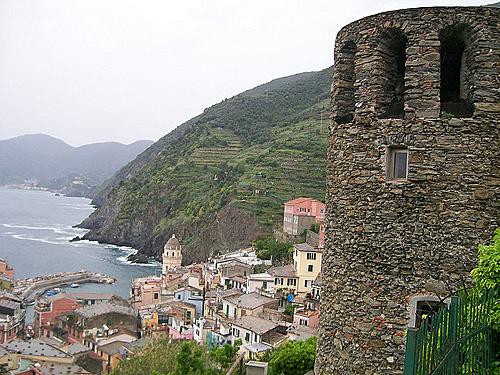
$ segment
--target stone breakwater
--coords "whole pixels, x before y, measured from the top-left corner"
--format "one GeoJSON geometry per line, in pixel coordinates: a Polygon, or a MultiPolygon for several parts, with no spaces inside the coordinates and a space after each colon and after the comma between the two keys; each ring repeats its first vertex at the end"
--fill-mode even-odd
{"type": "Polygon", "coordinates": [[[57,287],[66,286],[75,283],[100,283],[111,284],[117,281],[113,277],[100,273],[91,272],[81,270],[83,271],[71,272],[65,272],[32,278],[21,279],[14,281],[14,286],[13,293],[17,295],[27,303],[34,301],[36,297],[48,290],[57,287]]]}

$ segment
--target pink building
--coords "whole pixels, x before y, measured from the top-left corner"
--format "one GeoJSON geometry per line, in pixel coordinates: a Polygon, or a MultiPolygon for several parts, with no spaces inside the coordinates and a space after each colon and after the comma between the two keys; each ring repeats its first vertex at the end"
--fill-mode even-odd
{"type": "Polygon", "coordinates": [[[163,280],[161,277],[153,276],[146,276],[148,277],[139,278],[134,280],[132,288],[132,307],[135,309],[139,309],[150,306],[154,304],[159,304],[161,301],[161,292],[163,280]]]}
{"type": "Polygon", "coordinates": [[[319,324],[319,311],[317,310],[311,310],[305,309],[303,310],[299,310],[294,313],[294,324],[298,326],[306,326],[310,328],[314,329],[318,328],[319,324]]]}
{"type": "Polygon", "coordinates": [[[14,270],[4,259],[0,259],[0,275],[4,275],[12,279],[14,278],[14,270]]]}
{"type": "Polygon", "coordinates": [[[301,197],[284,203],[284,214],[283,229],[285,233],[295,236],[300,235],[306,230],[310,229],[313,224],[323,220],[324,222],[325,210],[325,204],[317,200],[310,198],[301,197]]]}
{"type": "Polygon", "coordinates": [[[41,297],[37,298],[34,309],[35,317],[34,332],[36,337],[42,337],[44,336],[49,337],[53,336],[53,329],[58,316],[77,310],[81,306],[76,299],[69,296],[64,293],[60,293],[56,295],[48,297],[41,297]]]}
{"type": "Polygon", "coordinates": [[[316,218],[316,219],[319,225],[319,231],[318,236],[319,234],[319,241],[318,246],[321,250],[324,246],[325,230],[325,221],[324,217],[316,218]]]}
{"type": "Polygon", "coordinates": [[[193,330],[192,326],[181,326],[176,329],[171,327],[169,327],[168,331],[168,335],[170,339],[175,340],[193,340],[194,338],[193,330]]]}

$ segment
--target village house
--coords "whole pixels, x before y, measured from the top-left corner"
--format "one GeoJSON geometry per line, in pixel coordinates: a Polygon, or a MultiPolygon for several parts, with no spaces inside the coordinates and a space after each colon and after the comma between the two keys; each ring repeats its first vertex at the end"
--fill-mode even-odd
{"type": "Polygon", "coordinates": [[[121,345],[116,345],[116,349],[112,350],[108,350],[108,352],[112,352],[109,362],[109,369],[114,369],[118,366],[121,361],[127,360],[128,357],[133,355],[137,353],[145,346],[152,342],[150,337],[144,337],[137,340],[129,342],[122,343],[121,345]]]}
{"type": "MultiPolygon", "coordinates": [[[[48,375],[81,375],[95,373],[101,373],[101,360],[92,368],[92,372],[85,370],[75,364],[77,360],[88,352],[88,348],[82,352],[81,348],[74,348],[73,345],[67,346],[60,342],[56,341],[52,344],[53,339],[37,338],[29,341],[25,341],[17,339],[8,344],[4,347],[0,347],[0,364],[6,364],[10,374],[14,374],[19,375],[23,374],[48,375]]],[[[87,368],[89,363],[87,360],[86,366],[87,368]]]]}
{"type": "Polygon", "coordinates": [[[5,275],[0,274],[0,290],[11,291],[12,291],[13,287],[14,281],[13,279],[5,275]]]}
{"type": "Polygon", "coordinates": [[[9,279],[13,279],[14,277],[14,269],[8,264],[6,260],[2,259],[0,259],[0,275],[3,275],[9,278],[9,279]]]}
{"type": "Polygon", "coordinates": [[[172,339],[180,339],[193,340],[193,324],[195,320],[196,306],[185,302],[176,302],[169,303],[170,310],[168,313],[168,327],[169,325],[168,336],[172,339]]]}
{"type": "Polygon", "coordinates": [[[188,287],[183,287],[179,289],[174,292],[174,301],[180,301],[185,302],[195,306],[196,318],[198,318],[203,315],[204,302],[203,291],[195,288],[187,286],[188,287]]]}
{"type": "Polygon", "coordinates": [[[34,337],[50,337],[54,335],[53,330],[55,326],[56,320],[60,315],[74,311],[80,307],[81,307],[77,300],[64,293],[61,293],[51,296],[38,297],[35,302],[34,313],[35,317],[34,328],[34,337]]]}
{"type": "Polygon", "coordinates": [[[133,309],[138,309],[156,304],[161,303],[162,284],[163,282],[161,277],[151,276],[140,278],[134,280],[132,287],[132,294],[131,301],[133,309]]]}
{"type": "Polygon", "coordinates": [[[198,319],[193,323],[193,338],[197,343],[202,344],[206,343],[208,336],[209,332],[215,328],[215,322],[216,321],[202,317],[198,319]]]}
{"type": "Polygon", "coordinates": [[[43,363],[49,362],[52,363],[67,364],[69,365],[73,363],[73,357],[69,354],[51,345],[40,339],[35,338],[29,341],[25,341],[18,339],[13,340],[3,346],[9,352],[18,354],[20,359],[34,362],[43,363]]]}
{"type": "Polygon", "coordinates": [[[305,230],[310,230],[313,224],[318,223],[318,220],[324,220],[326,205],[321,202],[311,198],[301,197],[284,203],[284,210],[283,229],[284,233],[293,236],[298,236],[303,234],[305,230]]]}
{"type": "Polygon", "coordinates": [[[161,335],[163,334],[168,335],[169,328],[168,325],[168,311],[171,309],[167,306],[159,306],[157,307],[152,307],[144,308],[138,311],[139,319],[139,324],[138,331],[141,337],[147,337],[161,335]]]}
{"type": "Polygon", "coordinates": [[[184,285],[198,289],[202,290],[204,287],[204,265],[200,264],[192,264],[185,267],[185,271],[183,274],[182,279],[188,281],[184,281],[184,285]]]}
{"type": "Polygon", "coordinates": [[[35,316],[34,333],[35,337],[51,337],[55,336],[66,339],[64,330],[61,330],[57,322],[58,318],[87,305],[93,305],[98,303],[111,302],[115,304],[128,305],[127,301],[112,294],[92,293],[82,292],[70,293],[62,292],[52,296],[48,296],[38,297],[35,302],[35,316]]]}
{"type": "Polygon", "coordinates": [[[226,278],[225,279],[225,284],[228,289],[230,289],[235,288],[240,289],[246,292],[247,286],[247,277],[236,275],[238,276],[233,276],[226,278]]]}
{"type": "Polygon", "coordinates": [[[27,368],[21,371],[17,371],[15,375],[88,375],[93,374],[74,364],[43,363],[43,364],[36,363],[31,365],[27,368]]]}
{"type": "Polygon", "coordinates": [[[119,334],[106,339],[100,340],[97,345],[95,352],[102,358],[103,364],[103,374],[107,374],[118,366],[120,362],[119,354],[122,347],[126,344],[136,341],[136,337],[126,334],[119,334]]]}
{"type": "Polygon", "coordinates": [[[98,342],[111,336],[119,334],[127,334],[135,337],[137,334],[137,317],[136,313],[132,308],[110,303],[98,303],[100,304],[90,305],[76,310],[60,321],[62,328],[67,330],[69,342],[80,342],[95,351],[98,342]]]}
{"type": "Polygon", "coordinates": [[[239,339],[242,343],[241,350],[248,354],[252,353],[257,354],[268,350],[281,344],[286,338],[286,326],[280,324],[272,321],[253,316],[246,315],[238,319],[232,323],[232,330],[233,342],[239,339]]]}
{"type": "Polygon", "coordinates": [[[14,270],[4,259],[0,259],[0,290],[2,290],[11,291],[13,287],[14,277],[14,270]]]}
{"type": "Polygon", "coordinates": [[[297,273],[298,280],[297,289],[296,289],[299,296],[305,296],[305,294],[311,292],[313,283],[321,270],[322,250],[316,247],[313,247],[305,243],[300,244],[294,244],[293,255],[293,263],[297,273]]]}
{"type": "Polygon", "coordinates": [[[253,266],[262,265],[271,265],[271,260],[262,260],[257,257],[256,250],[252,247],[248,247],[250,248],[240,249],[236,251],[220,255],[211,260],[215,264],[220,264],[232,260],[236,260],[243,263],[253,266]]]}
{"type": "Polygon", "coordinates": [[[319,325],[319,310],[301,309],[296,309],[294,313],[293,320],[293,324],[301,326],[306,326],[312,329],[317,329],[319,325]]]}
{"type": "Polygon", "coordinates": [[[217,261],[217,269],[221,277],[221,285],[227,285],[226,280],[231,277],[238,276],[246,277],[248,275],[253,273],[254,266],[237,259],[229,258],[217,261]]]}
{"type": "Polygon", "coordinates": [[[311,292],[307,294],[306,293],[307,307],[314,310],[319,309],[320,302],[321,296],[322,280],[322,275],[320,272],[313,283],[311,292]]]}
{"type": "Polygon", "coordinates": [[[252,274],[247,276],[246,287],[246,292],[249,293],[257,292],[266,295],[274,291],[274,280],[275,282],[274,276],[268,273],[258,273],[256,274],[252,274]]]}
{"type": "Polygon", "coordinates": [[[25,321],[25,308],[21,299],[7,292],[0,292],[0,344],[4,344],[16,338],[23,332],[25,321]]]}
{"type": "Polygon", "coordinates": [[[214,326],[207,334],[206,342],[209,348],[218,346],[222,346],[226,344],[233,344],[231,326],[229,322],[223,320],[217,319],[214,326]]]}
{"type": "Polygon", "coordinates": [[[257,316],[263,312],[264,307],[277,307],[278,303],[278,300],[261,295],[257,293],[249,293],[221,299],[223,303],[223,311],[226,318],[234,319],[238,319],[246,315],[257,316]]]}
{"type": "Polygon", "coordinates": [[[274,289],[277,293],[280,291],[286,293],[296,294],[297,290],[298,282],[298,276],[297,271],[293,264],[288,265],[275,267],[269,269],[268,272],[274,279],[274,289]]]}
{"type": "Polygon", "coordinates": [[[205,303],[204,313],[204,317],[214,319],[216,319],[223,310],[223,299],[244,294],[243,291],[235,288],[231,289],[227,289],[215,290],[209,291],[205,293],[205,298],[204,305],[205,303]]]}

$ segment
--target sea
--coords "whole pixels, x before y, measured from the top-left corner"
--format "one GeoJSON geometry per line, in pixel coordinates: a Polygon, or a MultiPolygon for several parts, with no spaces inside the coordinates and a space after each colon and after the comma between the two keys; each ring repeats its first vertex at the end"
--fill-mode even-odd
{"type": "Polygon", "coordinates": [[[132,280],[138,277],[149,275],[157,275],[161,273],[161,264],[155,261],[145,264],[132,264],[126,260],[127,256],[135,252],[135,249],[88,241],[68,242],[76,236],[83,236],[87,230],[74,228],[95,210],[89,199],[72,197],[58,196],[51,192],[13,189],[0,189],[0,257],[6,260],[14,269],[16,279],[53,274],[59,272],[84,270],[104,273],[117,279],[113,285],[93,284],[83,284],[77,289],[71,289],[85,292],[112,293],[128,299],[130,293],[132,280]]]}

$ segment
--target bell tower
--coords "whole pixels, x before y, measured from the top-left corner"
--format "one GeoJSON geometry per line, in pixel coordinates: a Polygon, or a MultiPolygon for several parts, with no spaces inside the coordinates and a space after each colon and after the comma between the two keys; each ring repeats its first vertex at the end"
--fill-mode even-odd
{"type": "Polygon", "coordinates": [[[164,251],[162,256],[163,264],[162,271],[163,275],[167,274],[169,270],[176,269],[181,267],[182,259],[182,248],[179,241],[175,236],[174,233],[171,238],[167,242],[164,247],[164,251]]]}

